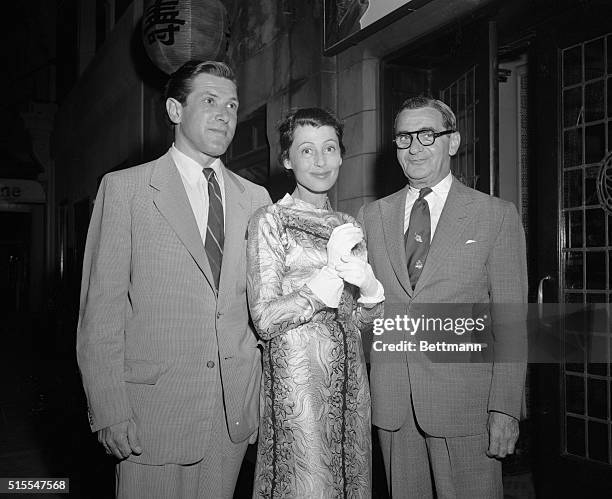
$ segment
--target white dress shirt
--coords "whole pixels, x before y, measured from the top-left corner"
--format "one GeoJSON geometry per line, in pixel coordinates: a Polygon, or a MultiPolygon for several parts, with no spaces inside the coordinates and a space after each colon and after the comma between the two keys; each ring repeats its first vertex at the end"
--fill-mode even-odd
{"type": "MultiPolygon", "coordinates": [[[[206,177],[203,172],[203,167],[194,160],[176,148],[173,144],[170,150],[170,154],[180,174],[185,189],[203,241],[204,243],[206,236],[209,205],[208,194],[208,183],[206,177]]],[[[209,167],[214,170],[221,192],[224,220],[225,225],[225,197],[224,180],[222,172],[222,163],[220,159],[216,159],[209,167]]]]}
{"type": "MultiPolygon", "coordinates": [[[[433,237],[448,195],[453,179],[452,175],[450,172],[446,177],[437,184],[431,188],[432,192],[428,194],[425,198],[428,204],[430,213],[431,233],[431,240],[433,237]]],[[[404,224],[404,234],[408,228],[412,207],[417,199],[420,191],[410,186],[406,198],[404,224]]]]}

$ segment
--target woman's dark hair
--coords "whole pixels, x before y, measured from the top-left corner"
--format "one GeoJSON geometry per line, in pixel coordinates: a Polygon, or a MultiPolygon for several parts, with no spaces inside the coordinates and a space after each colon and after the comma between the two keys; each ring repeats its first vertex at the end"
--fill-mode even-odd
{"type": "Polygon", "coordinates": [[[279,160],[281,164],[289,157],[289,150],[293,142],[295,129],[299,126],[311,126],[315,127],[330,126],[335,130],[338,139],[341,155],[343,156],[345,152],[345,148],[343,142],[343,125],[332,113],[320,108],[312,107],[314,108],[303,108],[293,111],[283,119],[278,126],[281,150],[279,156],[279,160]]]}
{"type": "Polygon", "coordinates": [[[191,60],[184,64],[172,74],[166,84],[164,94],[164,103],[169,98],[174,98],[182,104],[185,104],[188,96],[192,90],[192,81],[199,75],[203,73],[225,78],[231,81],[237,86],[235,76],[231,68],[223,62],[215,61],[203,61],[191,60]]]}

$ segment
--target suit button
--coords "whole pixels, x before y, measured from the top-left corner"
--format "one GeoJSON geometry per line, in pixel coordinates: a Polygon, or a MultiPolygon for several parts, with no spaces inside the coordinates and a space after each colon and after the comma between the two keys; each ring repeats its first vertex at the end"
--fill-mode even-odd
{"type": "Polygon", "coordinates": [[[219,319],[222,317],[222,314],[223,316],[222,312],[217,312],[216,316],[218,320],[219,319]]]}
{"type": "Polygon", "coordinates": [[[216,364],[212,361],[208,361],[206,365],[209,368],[213,368],[215,365],[216,364]]]}

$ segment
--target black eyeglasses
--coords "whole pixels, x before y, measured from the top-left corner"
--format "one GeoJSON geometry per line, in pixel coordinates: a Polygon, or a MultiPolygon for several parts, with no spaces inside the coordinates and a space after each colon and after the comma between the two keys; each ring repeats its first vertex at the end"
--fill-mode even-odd
{"type": "Polygon", "coordinates": [[[398,149],[406,149],[412,146],[413,139],[413,135],[416,135],[418,142],[424,146],[429,146],[433,144],[438,137],[453,133],[456,131],[454,130],[447,130],[439,132],[435,132],[434,130],[427,129],[411,132],[402,132],[395,135],[394,141],[398,149]]]}

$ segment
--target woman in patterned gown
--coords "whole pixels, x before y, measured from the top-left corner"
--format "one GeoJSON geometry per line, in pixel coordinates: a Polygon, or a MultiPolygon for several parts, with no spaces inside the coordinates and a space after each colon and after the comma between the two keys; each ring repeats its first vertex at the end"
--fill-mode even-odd
{"type": "Polygon", "coordinates": [[[295,190],[276,203],[257,211],[249,224],[247,288],[252,319],[264,345],[259,442],[253,496],[259,498],[369,498],[371,494],[371,446],[370,397],[360,332],[369,327],[374,319],[382,316],[383,290],[367,262],[362,230],[351,216],[331,210],[327,195],[337,179],[344,149],[341,124],[328,112],[316,107],[293,112],[279,126],[281,151],[280,160],[285,168],[293,171],[297,184],[295,190]]]}

